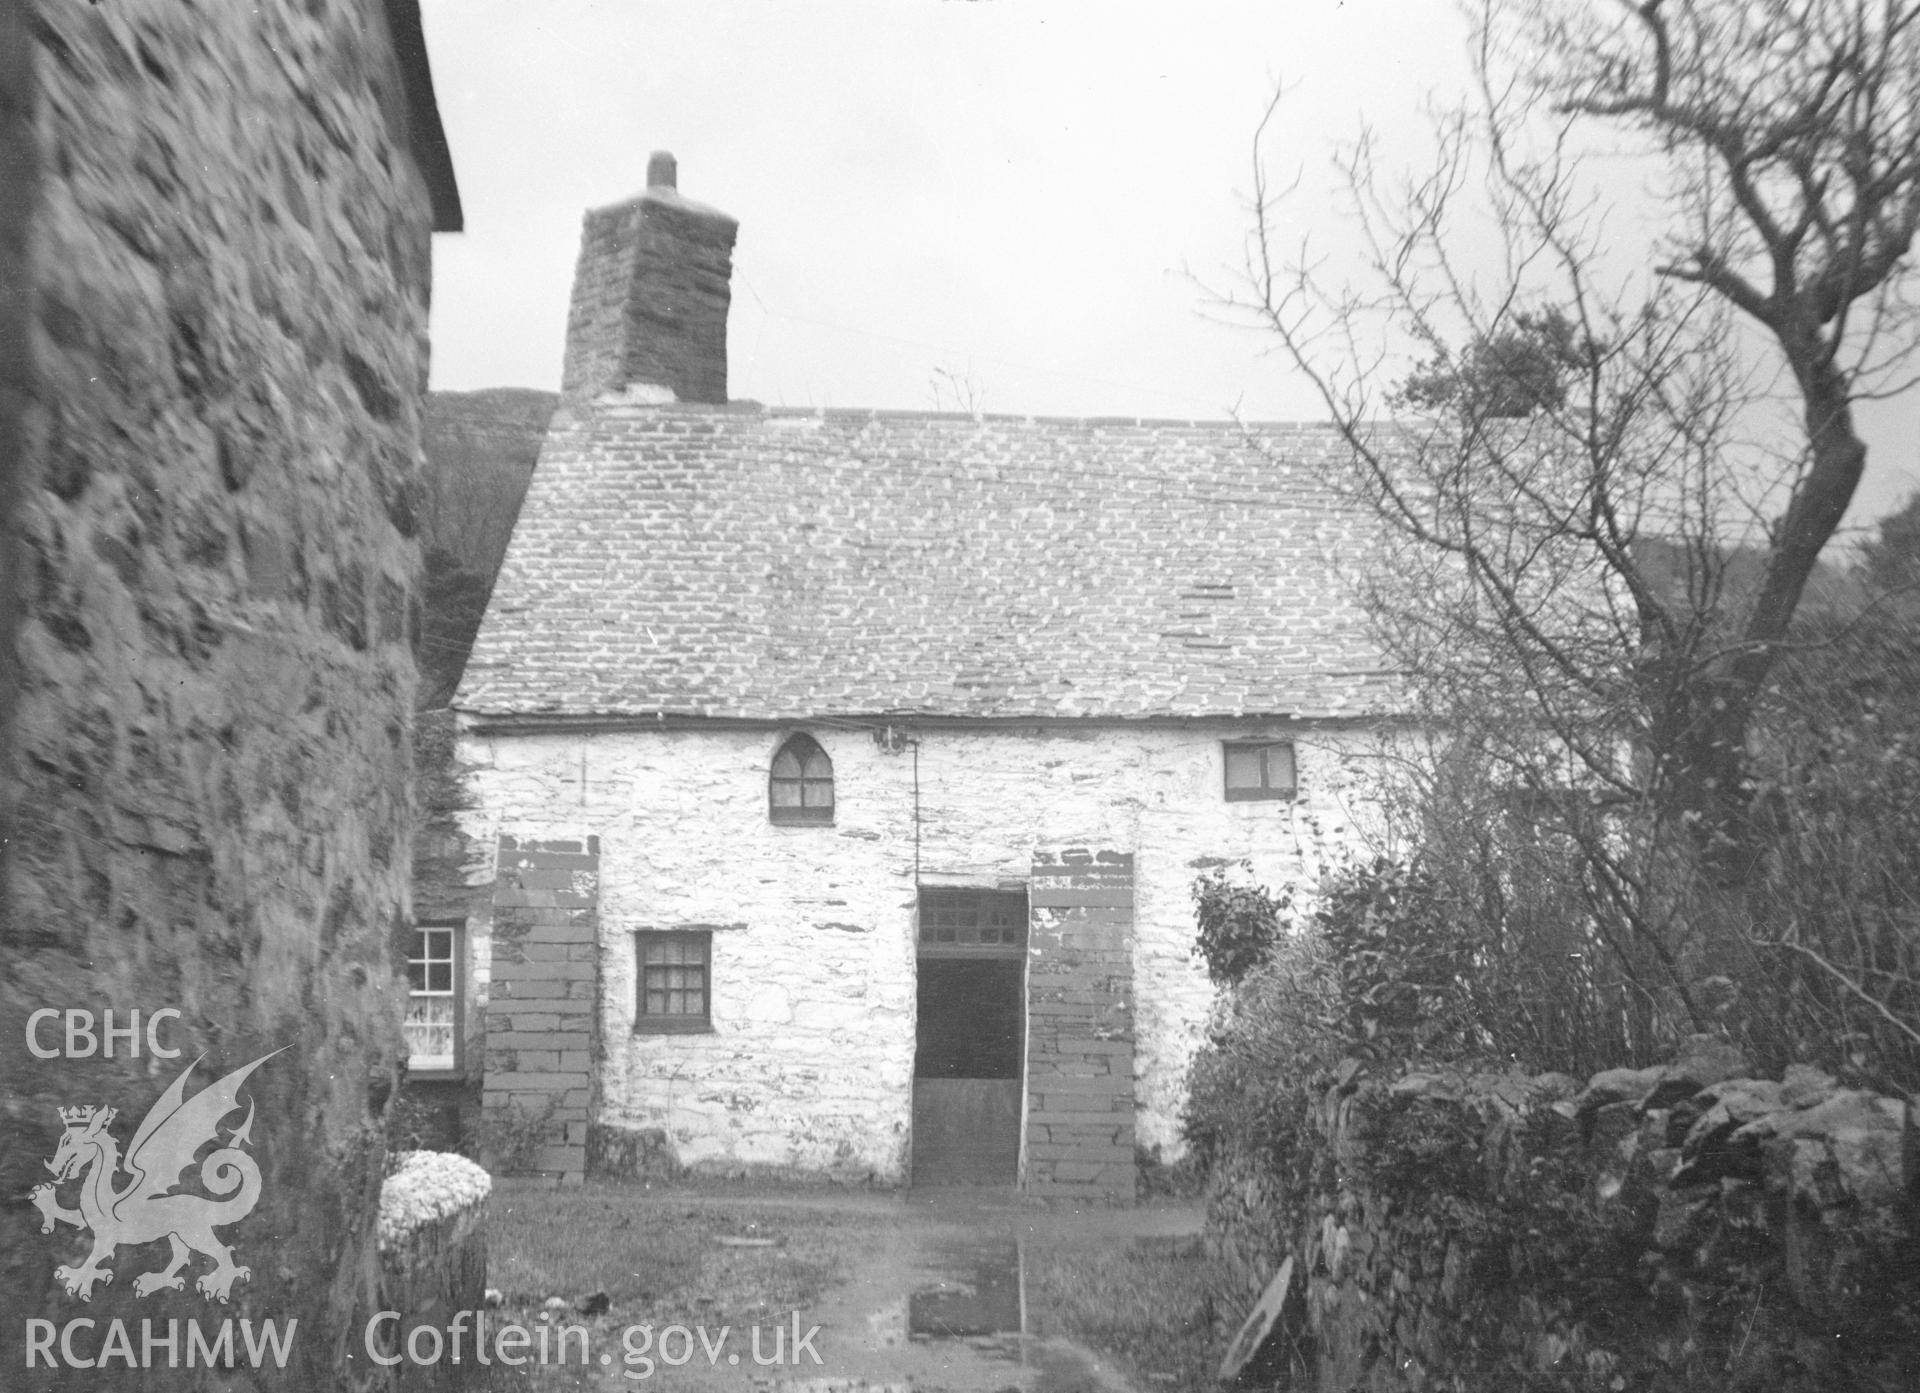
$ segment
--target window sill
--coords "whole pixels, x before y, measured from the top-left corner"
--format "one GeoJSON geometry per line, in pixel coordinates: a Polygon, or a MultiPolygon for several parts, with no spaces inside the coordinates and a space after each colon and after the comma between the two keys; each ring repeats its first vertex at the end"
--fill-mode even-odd
{"type": "Polygon", "coordinates": [[[405,1077],[409,1083],[420,1082],[433,1083],[466,1082],[466,1071],[460,1067],[444,1068],[417,1068],[409,1066],[405,1077]]]}
{"type": "Polygon", "coordinates": [[[769,820],[772,826],[833,826],[834,818],[831,810],[825,810],[823,814],[801,813],[791,810],[779,810],[770,813],[769,820]]]}
{"type": "Polygon", "coordinates": [[[632,1033],[636,1035],[693,1034],[717,1033],[709,1020],[674,1021],[670,1019],[642,1018],[633,1023],[632,1033]]]}
{"type": "Polygon", "coordinates": [[[1231,790],[1225,793],[1225,802],[1291,802],[1297,800],[1297,793],[1292,790],[1231,790]]]}

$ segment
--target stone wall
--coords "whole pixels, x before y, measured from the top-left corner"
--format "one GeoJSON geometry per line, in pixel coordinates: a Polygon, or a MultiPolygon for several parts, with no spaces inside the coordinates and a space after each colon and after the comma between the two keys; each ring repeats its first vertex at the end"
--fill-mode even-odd
{"type": "Polygon", "coordinates": [[[1751,1078],[1737,1050],[1711,1037],[1696,1037],[1670,1066],[1603,1072],[1583,1085],[1563,1075],[1477,1074],[1449,1070],[1372,1072],[1354,1058],[1310,1087],[1303,1143],[1312,1152],[1285,1187],[1273,1160],[1239,1155],[1215,1172],[1208,1224],[1229,1310],[1244,1309],[1290,1255],[1295,1277],[1264,1372],[1294,1367],[1292,1386],[1335,1391],[1470,1387],[1616,1390],[1714,1387],[1799,1390],[1908,1388],[1920,1366],[1920,1269],[1911,1258],[1916,1172],[1911,1105],[1796,1066],[1780,1081],[1751,1078]]]}
{"type": "MultiPolygon", "coordinates": [[[[0,433],[14,432],[14,482],[0,530],[9,635],[0,670],[14,689],[4,763],[7,922],[0,935],[0,1074],[7,1086],[0,1188],[18,1198],[41,1180],[62,1133],[57,1107],[112,1106],[122,1146],[174,1074],[204,1053],[194,1086],[277,1049],[246,1083],[262,1188],[256,1209],[224,1233],[250,1272],[221,1307],[192,1290],[210,1260],[194,1258],[186,1291],[135,1299],[132,1276],[164,1265],[165,1249],[124,1248],[85,1308],[53,1276],[86,1252],[76,1229],[41,1234],[38,1214],[17,1202],[0,1213],[0,1366],[22,1370],[22,1320],[114,1317],[299,1320],[286,1368],[246,1374],[244,1387],[371,1387],[379,1373],[349,1359],[377,1275],[371,1234],[402,1015],[394,936],[405,926],[419,401],[425,376],[430,213],[385,12],[377,0],[209,0],[197,5],[129,3],[7,5],[0,37],[0,163],[8,169],[1,226],[0,433]],[[119,1038],[114,1056],[36,1058],[25,1025],[34,1010],[149,1013],[179,1010],[159,1034],[175,1061],[119,1038]]],[[[97,1387],[97,1371],[38,1368],[34,1388],[97,1387]]],[[[197,1386],[196,1373],[149,1370],[142,1388],[197,1386]]]]}
{"type": "Polygon", "coordinates": [[[1267,883],[1317,879],[1327,860],[1354,846],[1375,789],[1377,741],[1364,731],[1294,728],[1301,794],[1297,802],[1224,802],[1219,740],[1230,735],[1289,732],[1225,724],[917,729],[890,748],[865,729],[811,729],[836,766],[837,818],[831,826],[773,826],[767,818],[767,766],[785,731],[731,728],[568,735],[481,735],[469,720],[461,758],[474,769],[468,827],[481,846],[496,838],[600,838],[600,1022],[605,1051],[601,1121],[616,1127],[664,1129],[680,1163],[711,1168],[775,1168],[895,1183],[906,1176],[914,1034],[916,868],[927,885],[1026,884],[1039,852],[1074,846],[1134,853],[1132,972],[1134,1139],[1174,1157],[1185,1071],[1213,1002],[1213,990],[1193,953],[1192,881],[1203,866],[1246,855],[1267,883]],[[635,930],[695,927],[712,932],[714,1032],[700,1035],[635,1035],[635,930]]]}
{"type": "Polygon", "coordinates": [[[573,1185],[584,1179],[589,1126],[595,1115],[598,1016],[596,1005],[598,839],[529,841],[503,837],[499,843],[490,940],[490,1001],[486,1016],[483,1127],[490,1163],[504,1169],[545,1173],[573,1185]]]}
{"type": "Polygon", "coordinates": [[[635,385],[668,388],[676,401],[721,404],[727,401],[726,325],[730,299],[731,256],[738,226],[731,217],[680,196],[672,156],[656,153],[649,164],[647,189],[634,199],[586,213],[570,308],[561,395],[568,402],[585,401],[635,385]]]}
{"type": "Polygon", "coordinates": [[[1028,965],[1027,1106],[1025,1121],[1026,1185],[1048,1196],[1133,1198],[1136,1182],[1133,994],[1134,854],[1079,849],[1036,857],[1028,890],[1031,918],[1028,965]]]}

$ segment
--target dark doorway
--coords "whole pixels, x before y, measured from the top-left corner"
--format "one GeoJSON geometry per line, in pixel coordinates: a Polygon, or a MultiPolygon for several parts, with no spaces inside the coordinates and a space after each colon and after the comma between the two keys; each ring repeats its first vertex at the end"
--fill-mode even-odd
{"type": "Polygon", "coordinates": [[[913,1182],[916,1186],[1013,1184],[1017,1180],[1025,1035],[1025,968],[1027,904],[1024,891],[940,890],[922,890],[919,907],[916,1058],[913,1107],[913,1182]]]}

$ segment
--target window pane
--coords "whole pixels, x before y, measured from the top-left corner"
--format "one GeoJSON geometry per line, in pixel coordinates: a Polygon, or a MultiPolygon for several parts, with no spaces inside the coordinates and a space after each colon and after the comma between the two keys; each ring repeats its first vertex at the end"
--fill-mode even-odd
{"type": "Polygon", "coordinates": [[[436,962],[428,965],[427,972],[427,990],[439,992],[452,992],[452,964],[444,962],[436,962]]]}
{"type": "Polygon", "coordinates": [[[784,779],[776,778],[771,784],[772,804],[776,807],[799,807],[802,802],[802,783],[797,779],[784,779]]]}
{"type": "Polygon", "coordinates": [[[451,932],[447,930],[428,930],[424,935],[426,942],[427,956],[430,958],[450,961],[452,956],[451,943],[451,932]]]}
{"type": "Polygon", "coordinates": [[[783,749],[774,759],[771,771],[774,778],[779,779],[783,778],[796,779],[802,777],[802,768],[799,760],[789,749],[783,749]]]}
{"type": "Polygon", "coordinates": [[[1268,787],[1290,791],[1295,784],[1294,751],[1291,744],[1278,744],[1267,748],[1268,774],[1268,787]]]}
{"type": "Polygon", "coordinates": [[[415,1068],[451,1068],[455,1066],[454,1049],[455,1011],[451,998],[417,998],[409,1003],[404,1026],[410,1065],[415,1068]]]}
{"type": "Polygon", "coordinates": [[[408,967],[408,980],[410,990],[417,992],[425,989],[425,965],[418,962],[409,962],[408,967]]]}
{"type": "Polygon", "coordinates": [[[1228,788],[1243,789],[1256,789],[1262,787],[1261,752],[1257,749],[1241,749],[1229,748],[1226,752],[1226,783],[1228,788]]]}
{"type": "Polygon", "coordinates": [[[815,750],[806,759],[803,774],[805,778],[831,780],[832,776],[831,763],[822,751],[815,750]]]}
{"type": "Polygon", "coordinates": [[[426,953],[426,936],[424,932],[416,930],[412,935],[411,945],[409,951],[409,956],[416,959],[424,957],[426,953]]]}
{"type": "Polygon", "coordinates": [[[831,807],[833,803],[833,783],[829,780],[809,779],[802,784],[804,805],[811,807],[831,807]]]}
{"type": "Polygon", "coordinates": [[[637,1006],[639,1018],[693,1018],[694,1025],[704,1021],[707,1003],[709,940],[705,932],[643,932],[636,934],[637,955],[641,964],[637,1006]]]}
{"type": "Polygon", "coordinates": [[[685,939],[663,935],[648,935],[643,939],[645,960],[650,966],[679,964],[688,960],[692,946],[685,939]]]}

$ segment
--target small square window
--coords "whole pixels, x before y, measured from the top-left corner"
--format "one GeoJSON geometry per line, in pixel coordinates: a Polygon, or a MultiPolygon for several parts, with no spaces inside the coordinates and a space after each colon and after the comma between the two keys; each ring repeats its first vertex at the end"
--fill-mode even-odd
{"type": "Polygon", "coordinates": [[[636,933],[637,1005],[634,1028],[637,1033],[687,1033],[711,1031],[711,931],[644,932],[636,933]]]}
{"type": "Polygon", "coordinates": [[[1240,801],[1292,799],[1296,791],[1294,749],[1290,741],[1271,742],[1227,742],[1223,743],[1226,801],[1240,801]]]}

